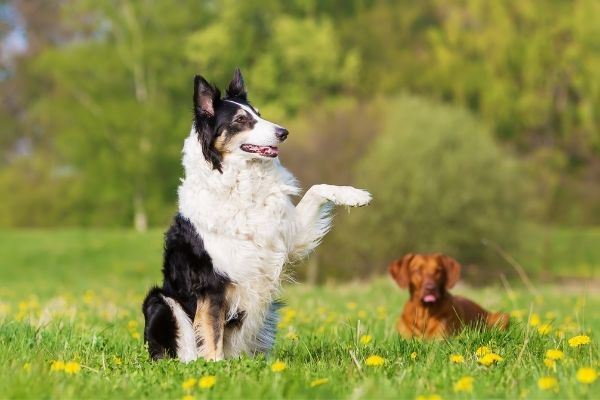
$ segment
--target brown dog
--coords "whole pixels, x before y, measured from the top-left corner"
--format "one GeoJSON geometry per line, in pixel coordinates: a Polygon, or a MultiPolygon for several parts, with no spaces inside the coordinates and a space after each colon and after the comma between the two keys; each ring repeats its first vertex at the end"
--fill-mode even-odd
{"type": "Polygon", "coordinates": [[[496,326],[504,330],[508,326],[509,318],[506,313],[490,313],[475,303],[465,298],[451,295],[447,290],[455,285],[460,276],[461,265],[453,259],[445,255],[439,254],[408,254],[402,258],[391,263],[389,267],[389,272],[401,288],[409,287],[410,297],[397,324],[397,329],[402,336],[409,337],[417,336],[428,337],[441,337],[456,334],[464,325],[471,325],[484,324],[488,326],[496,326]]]}

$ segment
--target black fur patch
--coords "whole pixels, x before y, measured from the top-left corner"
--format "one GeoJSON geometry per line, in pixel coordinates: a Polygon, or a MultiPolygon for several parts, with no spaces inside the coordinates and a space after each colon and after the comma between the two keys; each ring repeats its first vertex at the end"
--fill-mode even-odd
{"type": "Polygon", "coordinates": [[[193,96],[194,112],[194,127],[202,147],[204,157],[212,164],[213,168],[222,172],[222,154],[215,149],[214,144],[216,137],[215,127],[216,115],[216,111],[220,102],[220,91],[213,85],[209,83],[201,76],[196,75],[194,79],[194,92],[193,96]]]}
{"type": "Polygon", "coordinates": [[[165,302],[161,295],[163,290],[154,286],[149,292],[144,302],[142,307],[145,319],[144,339],[148,346],[148,350],[152,359],[170,358],[176,356],[176,347],[177,327],[175,319],[170,308],[165,302]]]}
{"type": "Polygon", "coordinates": [[[226,329],[236,329],[241,327],[245,319],[246,315],[245,311],[240,311],[225,323],[227,324],[225,325],[226,329]]]}
{"type": "MultiPolygon", "coordinates": [[[[195,76],[193,101],[194,109],[194,128],[201,144],[204,157],[218,171],[222,172],[223,155],[220,150],[216,148],[215,144],[218,138],[223,135],[230,137],[240,132],[251,130],[257,122],[252,115],[233,103],[223,100],[230,100],[250,107],[256,114],[260,115],[250,104],[247,99],[247,92],[239,67],[235,72],[232,80],[226,90],[226,97],[222,100],[219,89],[201,76],[195,76]]],[[[225,143],[230,139],[226,138],[222,141],[225,143]]]]}
{"type": "Polygon", "coordinates": [[[172,225],[165,235],[165,243],[163,269],[163,283],[162,288],[154,288],[150,290],[143,304],[143,310],[146,322],[145,331],[145,340],[148,344],[150,353],[153,359],[176,355],[176,339],[177,331],[176,322],[171,310],[161,297],[160,294],[173,299],[179,303],[190,319],[194,319],[198,299],[208,297],[211,304],[211,316],[219,314],[225,305],[225,291],[231,280],[214,270],[211,259],[204,247],[202,240],[189,220],[178,214],[175,218],[172,225]]]}

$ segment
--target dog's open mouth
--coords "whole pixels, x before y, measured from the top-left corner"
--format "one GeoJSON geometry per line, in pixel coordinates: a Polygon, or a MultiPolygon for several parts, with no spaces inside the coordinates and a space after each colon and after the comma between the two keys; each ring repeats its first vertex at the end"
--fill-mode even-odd
{"type": "Polygon", "coordinates": [[[437,296],[433,294],[425,294],[421,299],[422,302],[425,303],[435,303],[437,300],[437,296]]]}
{"type": "Polygon", "coordinates": [[[279,151],[278,147],[272,146],[261,146],[249,144],[244,144],[240,146],[241,150],[246,152],[259,154],[259,155],[273,158],[278,156],[279,151]]]}

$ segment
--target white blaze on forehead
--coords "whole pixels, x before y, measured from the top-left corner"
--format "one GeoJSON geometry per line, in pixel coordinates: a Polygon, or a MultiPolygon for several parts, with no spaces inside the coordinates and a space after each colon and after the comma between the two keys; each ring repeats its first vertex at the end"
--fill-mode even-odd
{"type": "Polygon", "coordinates": [[[239,103],[231,100],[223,100],[225,101],[234,104],[238,106],[252,115],[252,116],[260,121],[263,121],[270,124],[276,125],[271,122],[267,121],[262,118],[250,107],[244,104],[239,103]]]}
{"type": "Polygon", "coordinates": [[[237,135],[239,136],[238,140],[244,144],[248,144],[263,147],[267,146],[272,147],[276,147],[280,142],[276,135],[277,130],[280,126],[264,119],[259,116],[252,108],[247,105],[230,100],[223,100],[233,104],[250,114],[254,118],[255,122],[252,128],[246,131],[244,135],[237,135]]]}

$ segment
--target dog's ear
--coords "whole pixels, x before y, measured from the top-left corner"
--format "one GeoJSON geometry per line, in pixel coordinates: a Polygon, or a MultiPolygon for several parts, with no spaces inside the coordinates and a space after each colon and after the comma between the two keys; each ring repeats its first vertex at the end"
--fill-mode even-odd
{"type": "Polygon", "coordinates": [[[446,255],[440,255],[440,261],[446,270],[446,282],[445,286],[449,289],[455,286],[459,279],[462,266],[454,259],[446,255]]]}
{"type": "Polygon", "coordinates": [[[410,280],[409,266],[411,261],[414,257],[414,254],[410,253],[399,259],[391,262],[388,268],[390,274],[401,288],[405,288],[408,287],[410,280]]]}
{"type": "Polygon", "coordinates": [[[226,90],[226,96],[232,98],[239,98],[247,101],[247,92],[243,77],[239,67],[237,67],[234,72],[234,75],[226,90]]]}
{"type": "Polygon", "coordinates": [[[215,110],[220,100],[220,93],[217,88],[206,81],[202,76],[196,75],[194,79],[194,92],[193,96],[194,114],[194,127],[201,145],[203,154],[206,160],[212,164],[213,168],[222,172],[222,156],[220,152],[214,148],[214,140],[215,110]]]}
{"type": "Polygon", "coordinates": [[[197,116],[214,117],[216,105],[220,98],[220,94],[217,88],[206,81],[202,76],[196,75],[194,79],[194,92],[193,97],[194,111],[197,116]]]}

